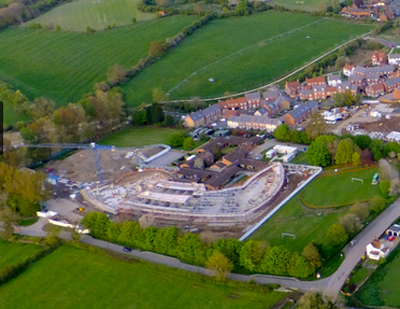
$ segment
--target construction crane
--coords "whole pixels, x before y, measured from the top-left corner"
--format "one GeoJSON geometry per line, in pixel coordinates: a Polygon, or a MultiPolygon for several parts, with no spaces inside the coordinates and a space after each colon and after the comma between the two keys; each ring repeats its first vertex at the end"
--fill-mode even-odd
{"type": "Polygon", "coordinates": [[[77,149],[81,150],[88,149],[92,149],[93,151],[94,156],[97,169],[97,173],[101,184],[103,181],[103,173],[101,168],[100,157],[98,151],[99,150],[113,150],[113,152],[116,148],[115,146],[105,145],[99,145],[93,142],[94,143],[86,144],[52,144],[48,143],[38,144],[29,144],[21,146],[20,147],[37,148],[41,148],[64,149],[77,149]]]}

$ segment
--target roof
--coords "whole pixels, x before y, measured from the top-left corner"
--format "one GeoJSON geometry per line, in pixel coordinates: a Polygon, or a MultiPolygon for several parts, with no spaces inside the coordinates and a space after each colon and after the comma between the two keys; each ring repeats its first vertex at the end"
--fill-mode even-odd
{"type": "Polygon", "coordinates": [[[366,78],[369,79],[378,79],[380,78],[380,74],[377,72],[369,72],[366,74],[366,78]]]}
{"type": "Polygon", "coordinates": [[[365,78],[361,75],[359,74],[353,74],[355,75],[351,75],[349,78],[349,81],[361,81],[365,78]]]}
{"type": "Polygon", "coordinates": [[[253,92],[251,93],[247,93],[246,96],[247,101],[258,100],[262,99],[261,98],[260,94],[257,92],[253,92]]]}
{"type": "Polygon", "coordinates": [[[373,90],[376,91],[381,90],[385,90],[385,88],[383,84],[381,83],[379,84],[375,84],[369,87],[373,90]]]}
{"type": "Polygon", "coordinates": [[[333,74],[335,75],[330,75],[327,77],[328,81],[341,81],[341,79],[339,75],[333,74]]]}
{"type": "Polygon", "coordinates": [[[324,76],[318,76],[320,77],[312,78],[310,79],[306,78],[306,84],[322,83],[325,83],[326,81],[324,76]]]}
{"type": "Polygon", "coordinates": [[[372,246],[377,249],[381,249],[382,245],[382,244],[378,239],[374,239],[371,243],[372,246]]]}
{"type": "Polygon", "coordinates": [[[261,108],[257,111],[257,112],[262,115],[266,114],[267,112],[268,114],[268,110],[264,107],[263,107],[261,108]]]}
{"type": "Polygon", "coordinates": [[[232,105],[243,103],[247,103],[247,99],[244,97],[238,97],[240,98],[231,99],[223,101],[216,103],[221,107],[232,105]]]}
{"type": "Polygon", "coordinates": [[[389,56],[388,54],[388,59],[393,59],[400,60],[400,54],[390,54],[389,56]]]}
{"type": "Polygon", "coordinates": [[[279,97],[280,93],[278,91],[274,90],[272,91],[267,91],[263,92],[263,95],[264,99],[273,99],[279,97]]]}
{"type": "Polygon", "coordinates": [[[243,158],[239,160],[238,164],[241,165],[252,166],[256,168],[263,168],[267,163],[263,161],[251,159],[252,158],[243,158]]]}
{"type": "Polygon", "coordinates": [[[207,116],[212,114],[221,110],[220,106],[216,105],[218,104],[214,104],[201,111],[204,116],[207,116]]]}
{"type": "Polygon", "coordinates": [[[296,88],[300,88],[301,86],[298,80],[297,81],[291,82],[286,82],[286,85],[291,88],[292,87],[296,88]]]}
{"type": "Polygon", "coordinates": [[[200,111],[196,111],[198,112],[193,112],[187,116],[189,117],[194,121],[196,121],[202,119],[204,116],[202,112],[200,111]]]}
{"type": "Polygon", "coordinates": [[[295,119],[297,119],[301,117],[306,113],[315,108],[318,106],[318,103],[314,101],[310,101],[310,102],[301,105],[295,109],[289,112],[288,114],[295,119]]]}
{"type": "Polygon", "coordinates": [[[326,85],[314,85],[313,87],[313,91],[326,91],[326,85]]]}
{"type": "Polygon", "coordinates": [[[354,69],[356,67],[352,65],[350,65],[346,63],[343,68],[343,70],[350,70],[350,71],[354,69]]]}
{"type": "Polygon", "coordinates": [[[245,123],[245,122],[252,123],[267,124],[274,125],[278,125],[282,122],[277,119],[270,118],[265,115],[263,116],[243,115],[239,115],[241,116],[233,116],[228,120],[232,122],[245,123]]]}
{"type": "Polygon", "coordinates": [[[390,78],[386,80],[384,81],[386,82],[384,82],[386,86],[391,87],[389,86],[393,86],[400,83],[400,77],[395,77],[397,78],[390,78]]]}
{"type": "Polygon", "coordinates": [[[224,156],[223,158],[228,161],[232,163],[246,156],[245,155],[243,152],[239,151],[234,151],[224,156]]]}
{"type": "Polygon", "coordinates": [[[236,110],[227,110],[224,115],[224,117],[228,119],[229,118],[232,116],[238,116],[239,114],[240,113],[236,110]]]}
{"type": "Polygon", "coordinates": [[[398,232],[400,232],[400,225],[396,224],[392,225],[388,230],[398,232]]]}
{"type": "Polygon", "coordinates": [[[242,169],[235,165],[230,165],[225,169],[217,176],[215,176],[205,182],[205,184],[210,186],[213,187],[218,187],[222,185],[228,181],[228,180],[238,172],[242,169]]]}

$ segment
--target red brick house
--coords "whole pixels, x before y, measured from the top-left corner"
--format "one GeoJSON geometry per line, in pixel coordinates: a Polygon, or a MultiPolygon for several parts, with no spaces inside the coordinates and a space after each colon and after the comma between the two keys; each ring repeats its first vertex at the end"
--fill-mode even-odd
{"type": "Polygon", "coordinates": [[[371,97],[376,97],[374,98],[381,96],[385,94],[385,88],[384,84],[380,83],[381,84],[376,84],[368,86],[365,91],[367,95],[371,97]]]}
{"type": "Polygon", "coordinates": [[[300,123],[305,120],[314,112],[318,110],[318,106],[317,102],[313,101],[301,105],[295,109],[284,115],[284,123],[288,125],[289,126],[295,126],[295,125],[300,123]]]}
{"type": "Polygon", "coordinates": [[[375,52],[372,56],[371,61],[372,59],[372,64],[376,66],[380,66],[387,63],[387,57],[385,53],[376,51],[375,52]]]}
{"type": "Polygon", "coordinates": [[[247,110],[248,108],[248,103],[246,98],[244,97],[240,97],[238,98],[232,99],[224,101],[221,101],[217,103],[222,110],[223,115],[227,110],[247,110]]]}
{"type": "Polygon", "coordinates": [[[286,82],[285,87],[285,92],[292,98],[294,98],[298,96],[301,86],[298,80],[294,82],[286,82]]]}
{"type": "Polygon", "coordinates": [[[305,82],[307,86],[324,85],[326,85],[326,81],[324,76],[320,76],[315,78],[310,79],[306,78],[306,82],[305,82]]]}

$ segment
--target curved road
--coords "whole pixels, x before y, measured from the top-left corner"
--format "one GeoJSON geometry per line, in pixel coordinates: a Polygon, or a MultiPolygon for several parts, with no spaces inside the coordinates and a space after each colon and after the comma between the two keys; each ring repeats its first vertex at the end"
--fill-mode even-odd
{"type": "MultiPolygon", "coordinates": [[[[366,245],[374,239],[384,233],[389,226],[400,216],[400,199],[393,203],[362,231],[356,237],[358,241],[356,245],[352,247],[348,246],[344,247],[345,258],[338,270],[332,275],[324,279],[312,281],[302,281],[294,278],[265,275],[245,275],[232,273],[228,275],[228,278],[239,281],[248,281],[252,279],[256,282],[262,284],[272,283],[302,291],[311,290],[319,290],[335,298],[339,292],[346,279],[359,261],[365,252],[366,245]]],[[[205,268],[184,263],[177,259],[159,254],[145,251],[133,250],[129,253],[125,253],[143,260],[176,268],[205,275],[211,275],[209,271],[205,268]]],[[[87,244],[121,253],[123,252],[123,246],[96,239],[86,235],[81,235],[81,242],[87,244]]],[[[31,236],[37,236],[44,237],[47,233],[41,229],[45,222],[45,219],[40,219],[37,223],[29,227],[18,227],[18,233],[31,236]]],[[[71,239],[69,233],[64,233],[59,236],[65,239],[71,239]]]]}

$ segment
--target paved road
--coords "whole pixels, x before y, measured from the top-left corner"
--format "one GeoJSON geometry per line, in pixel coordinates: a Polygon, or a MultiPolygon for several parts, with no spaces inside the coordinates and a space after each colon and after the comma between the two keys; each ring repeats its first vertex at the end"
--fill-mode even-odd
{"type": "MultiPolygon", "coordinates": [[[[335,298],[339,292],[346,279],[359,261],[365,252],[366,245],[376,237],[384,233],[387,228],[400,216],[400,198],[390,206],[361,232],[357,236],[358,243],[352,247],[348,246],[344,249],[345,255],[345,259],[337,271],[329,277],[324,279],[313,281],[301,281],[297,279],[283,277],[263,275],[252,275],[252,276],[237,274],[230,274],[227,278],[240,281],[248,281],[252,278],[255,282],[263,284],[272,283],[279,284],[285,287],[297,289],[301,291],[312,290],[320,290],[335,298]]],[[[129,254],[138,258],[151,262],[181,269],[187,271],[198,273],[205,275],[210,275],[209,271],[205,268],[187,264],[180,261],[178,259],[150,252],[136,250],[132,250],[129,254]]],[[[119,252],[123,252],[122,246],[96,239],[83,234],[80,241],[94,246],[119,252]]],[[[46,221],[41,218],[36,224],[29,227],[21,227],[19,233],[32,236],[38,236],[44,235],[48,234],[40,230],[40,226],[43,226],[46,221]]],[[[63,238],[68,236],[63,234],[63,238]]]]}

